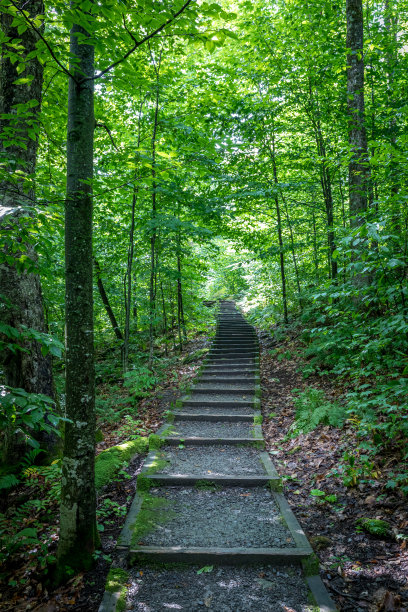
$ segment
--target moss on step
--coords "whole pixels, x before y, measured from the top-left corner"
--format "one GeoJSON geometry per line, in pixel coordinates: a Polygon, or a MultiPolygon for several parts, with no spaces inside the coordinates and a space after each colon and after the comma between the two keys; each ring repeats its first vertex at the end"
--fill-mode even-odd
{"type": "Polygon", "coordinates": [[[204,479],[202,480],[197,480],[194,485],[196,489],[204,491],[210,491],[215,492],[221,490],[222,487],[218,484],[217,484],[213,481],[204,480],[204,479]]]}
{"type": "Polygon", "coordinates": [[[304,559],[301,561],[303,570],[305,575],[307,576],[311,576],[318,575],[319,573],[319,560],[317,556],[313,552],[308,558],[304,559]]]}
{"type": "Polygon", "coordinates": [[[120,596],[116,604],[116,612],[122,612],[126,609],[127,583],[129,579],[129,575],[127,571],[119,568],[111,568],[107,577],[106,585],[105,590],[111,593],[115,593],[119,592],[120,596]]]}
{"type": "Polygon", "coordinates": [[[146,477],[146,473],[142,473],[137,476],[137,491],[139,492],[143,492],[148,491],[153,487],[159,486],[158,482],[153,479],[146,477]]]}
{"type": "Polygon", "coordinates": [[[254,416],[254,425],[262,425],[263,419],[262,415],[260,414],[254,416]]]}
{"type": "Polygon", "coordinates": [[[166,442],[166,441],[156,434],[150,434],[149,438],[148,439],[149,450],[159,450],[166,442]]]}
{"type": "Polygon", "coordinates": [[[120,470],[124,463],[128,461],[136,454],[145,454],[148,449],[148,439],[145,437],[139,437],[134,440],[129,441],[102,451],[95,459],[95,485],[97,490],[106,484],[111,481],[112,477],[120,470]]]}
{"type": "Polygon", "coordinates": [[[132,532],[131,545],[133,547],[141,545],[139,541],[143,536],[152,531],[153,531],[158,523],[165,523],[173,519],[177,514],[169,508],[174,502],[162,497],[152,496],[146,492],[140,494],[144,497],[136,519],[131,528],[132,532]]]}

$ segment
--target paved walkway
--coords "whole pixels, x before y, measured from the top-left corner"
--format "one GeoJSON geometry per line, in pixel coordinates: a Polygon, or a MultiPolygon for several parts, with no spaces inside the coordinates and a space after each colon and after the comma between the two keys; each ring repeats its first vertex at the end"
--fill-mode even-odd
{"type": "MultiPolygon", "coordinates": [[[[281,492],[280,480],[264,446],[261,426],[258,341],[255,332],[232,302],[220,303],[216,335],[204,367],[189,395],[178,402],[168,421],[151,440],[151,450],[138,481],[137,492],[118,544],[130,569],[122,596],[127,596],[127,609],[148,612],[172,609],[194,611],[208,608],[217,612],[275,611],[281,610],[301,612],[316,610],[328,612],[335,609],[318,575],[317,561],[301,528],[281,492]]],[[[121,594],[118,589],[116,593],[106,593],[100,611],[114,610],[121,594]]]]}

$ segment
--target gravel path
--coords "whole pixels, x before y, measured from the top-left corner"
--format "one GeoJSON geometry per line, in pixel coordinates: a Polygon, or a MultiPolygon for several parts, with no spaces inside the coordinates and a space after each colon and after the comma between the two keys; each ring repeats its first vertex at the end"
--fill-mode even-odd
{"type": "Polygon", "coordinates": [[[274,568],[258,565],[250,567],[215,567],[210,571],[197,574],[202,568],[195,566],[185,569],[169,566],[165,570],[135,567],[130,571],[128,604],[127,609],[133,612],[154,612],[169,610],[180,610],[184,612],[193,612],[209,610],[216,612],[311,612],[314,608],[308,603],[306,586],[297,567],[287,566],[274,568]]]}
{"type": "Polygon", "coordinates": [[[221,438],[249,438],[253,437],[253,424],[244,422],[219,422],[197,421],[189,421],[177,421],[172,426],[172,430],[168,437],[196,437],[220,439],[221,438]]]}
{"type": "Polygon", "coordinates": [[[208,476],[235,475],[265,475],[265,470],[263,464],[260,459],[260,455],[258,449],[230,446],[188,446],[182,449],[171,447],[161,449],[160,454],[160,458],[171,462],[159,471],[160,473],[169,474],[199,474],[208,476]]]}
{"type": "MultiPolygon", "coordinates": [[[[141,537],[139,544],[158,546],[207,547],[243,547],[247,548],[274,547],[283,548],[296,546],[289,531],[282,522],[279,511],[268,488],[256,487],[248,489],[240,488],[226,488],[214,491],[208,490],[201,490],[195,487],[167,487],[150,489],[153,498],[164,498],[169,501],[170,521],[163,523],[157,523],[155,530],[141,537]]],[[[151,510],[153,518],[155,510],[151,510]]]]}

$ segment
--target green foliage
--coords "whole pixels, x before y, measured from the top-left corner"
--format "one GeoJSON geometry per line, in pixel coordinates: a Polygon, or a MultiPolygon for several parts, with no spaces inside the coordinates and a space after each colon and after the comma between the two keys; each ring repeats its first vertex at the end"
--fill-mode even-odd
{"type": "Polygon", "coordinates": [[[54,560],[48,549],[49,545],[47,536],[40,536],[38,532],[42,526],[37,516],[46,509],[48,504],[47,500],[32,499],[13,509],[13,512],[8,515],[0,514],[0,562],[4,562],[15,555],[29,547],[35,549],[36,553],[30,562],[30,566],[39,566],[42,571],[46,572],[47,564],[54,560]],[[26,526],[29,521],[30,527],[26,526]]]}
{"type": "Polygon", "coordinates": [[[37,341],[41,346],[41,351],[44,356],[50,354],[55,357],[61,358],[64,349],[63,344],[56,338],[50,335],[28,327],[22,323],[18,329],[0,321],[0,350],[8,350],[14,353],[18,351],[28,352],[27,342],[37,341]]]}
{"type": "Polygon", "coordinates": [[[149,394],[146,392],[153,387],[157,382],[157,377],[145,366],[141,366],[129,371],[124,374],[124,386],[129,389],[130,394],[136,398],[142,398],[149,394]]]}
{"type": "Polygon", "coordinates": [[[322,503],[336,503],[337,501],[337,497],[335,494],[331,494],[327,495],[323,490],[317,489],[312,489],[310,492],[310,496],[314,497],[319,501],[322,503]]]}
{"type": "Polygon", "coordinates": [[[320,424],[330,425],[334,427],[340,427],[344,421],[345,417],[345,412],[344,408],[335,403],[327,401],[322,390],[309,387],[305,391],[293,390],[298,394],[294,400],[294,404],[296,408],[295,421],[290,427],[288,433],[288,437],[295,437],[302,433],[307,433],[313,430],[320,424]]]}
{"type": "Polygon", "coordinates": [[[37,486],[46,500],[51,502],[55,501],[59,502],[61,489],[61,460],[59,459],[54,461],[50,465],[42,466],[36,466],[26,467],[23,471],[23,475],[28,484],[37,486]]]}
{"type": "Polygon", "coordinates": [[[61,435],[59,428],[60,423],[67,420],[56,412],[53,400],[47,396],[41,394],[29,393],[22,389],[6,387],[0,397],[0,426],[2,430],[11,429],[15,435],[21,435],[26,442],[28,444],[35,448],[39,448],[39,443],[35,437],[35,432],[41,431],[61,435]]]}
{"type": "Polygon", "coordinates": [[[333,473],[341,477],[345,486],[352,487],[360,483],[363,483],[370,479],[374,479],[378,477],[378,473],[375,469],[374,463],[371,457],[360,453],[360,449],[357,449],[357,451],[353,452],[346,451],[343,455],[340,465],[334,469],[333,473]]]}
{"type": "Polygon", "coordinates": [[[139,419],[135,419],[129,415],[124,415],[124,421],[125,421],[117,431],[118,435],[126,437],[131,440],[138,439],[141,435],[145,435],[149,432],[143,425],[142,421],[139,419]]]}

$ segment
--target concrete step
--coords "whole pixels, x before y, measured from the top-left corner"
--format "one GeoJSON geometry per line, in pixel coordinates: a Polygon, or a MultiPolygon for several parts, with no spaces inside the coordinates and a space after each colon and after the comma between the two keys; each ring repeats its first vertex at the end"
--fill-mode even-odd
{"type": "Polygon", "coordinates": [[[232,366],[226,367],[221,364],[216,364],[206,365],[202,372],[202,376],[213,375],[239,376],[241,375],[245,377],[250,376],[254,376],[257,372],[254,367],[250,365],[242,367],[238,366],[232,366]]]}
{"type": "Polygon", "coordinates": [[[222,343],[215,343],[211,346],[210,353],[255,353],[259,352],[259,347],[254,344],[250,344],[246,345],[242,344],[231,345],[222,343]]]}
{"type": "Polygon", "coordinates": [[[239,396],[243,395],[247,395],[249,396],[254,393],[254,386],[246,385],[247,386],[239,385],[233,385],[225,383],[217,385],[213,382],[208,383],[208,385],[195,385],[191,390],[191,396],[196,395],[204,394],[208,395],[215,394],[226,394],[228,395],[235,394],[239,396]]]}
{"type": "Polygon", "coordinates": [[[230,438],[237,439],[239,438],[256,440],[263,436],[260,426],[254,425],[253,422],[237,421],[212,421],[184,420],[180,414],[171,426],[170,425],[159,434],[162,439],[171,440],[174,438],[189,440],[199,438],[204,438],[217,440],[221,439],[226,440],[230,438]]]}
{"type": "Polygon", "coordinates": [[[212,353],[212,352],[208,354],[208,358],[209,362],[215,362],[229,364],[242,364],[246,363],[247,364],[254,363],[254,359],[259,358],[259,353],[241,353],[237,354],[231,353],[212,353]]]}
{"type": "Polygon", "coordinates": [[[198,384],[200,385],[212,383],[219,384],[226,383],[224,384],[239,385],[244,385],[248,384],[253,386],[255,382],[259,377],[255,378],[255,373],[246,375],[238,372],[234,373],[234,372],[226,374],[220,374],[216,372],[208,373],[208,371],[204,371],[204,373],[198,379],[198,384]]]}
{"type": "Polygon", "coordinates": [[[290,511],[290,516],[280,494],[261,487],[224,487],[218,490],[200,483],[200,488],[165,486],[150,488],[149,499],[140,501],[141,510],[149,513],[149,530],[136,520],[130,530],[129,561],[134,562],[142,558],[171,561],[182,561],[208,563],[249,563],[255,561],[264,561],[276,563],[299,561],[312,555],[312,550],[298,522],[290,511]]]}
{"type": "Polygon", "coordinates": [[[210,408],[225,409],[226,412],[228,412],[228,408],[254,408],[255,404],[255,401],[252,397],[245,400],[241,399],[234,400],[228,400],[223,398],[217,399],[209,399],[201,397],[202,398],[194,398],[182,399],[182,407],[185,408],[210,408]]]}
{"type": "Polygon", "coordinates": [[[246,414],[241,413],[225,412],[221,410],[217,412],[200,412],[198,408],[197,411],[185,410],[180,410],[174,411],[175,418],[175,422],[179,419],[196,421],[225,422],[244,422],[253,423],[255,416],[261,412],[252,410],[246,414]]]}

